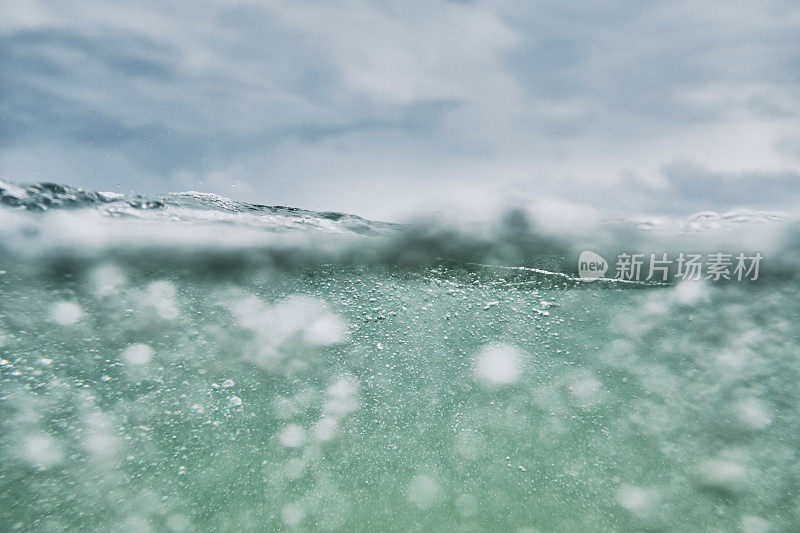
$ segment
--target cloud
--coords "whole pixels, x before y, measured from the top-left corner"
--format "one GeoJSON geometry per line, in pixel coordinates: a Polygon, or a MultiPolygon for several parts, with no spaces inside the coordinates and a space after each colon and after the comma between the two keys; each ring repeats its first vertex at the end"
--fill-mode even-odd
{"type": "Polygon", "coordinates": [[[795,126],[800,109],[800,46],[795,38],[800,19],[788,0],[757,5],[743,2],[608,2],[590,5],[507,2],[305,2],[271,1],[121,2],[8,1],[0,9],[0,39],[4,68],[0,75],[0,172],[6,179],[66,182],[93,188],[156,192],[195,188],[257,202],[349,211],[382,219],[449,204],[474,211],[531,198],[614,209],[627,204],[640,210],[671,208],[675,200],[710,209],[751,204],[785,206],[797,197],[792,184],[800,169],[795,126]],[[703,187],[723,176],[751,176],[722,192],[703,187]],[[744,186],[758,175],[777,177],[765,188],[744,186]],[[650,190],[659,190],[663,202],[649,201],[650,190]],[[613,200],[598,201],[596,190],[613,200]]]}
{"type": "Polygon", "coordinates": [[[662,172],[669,182],[662,190],[670,201],[678,200],[677,209],[698,211],[709,205],[719,205],[731,208],[744,207],[756,209],[787,209],[796,206],[796,201],[800,194],[800,172],[788,171],[777,173],[770,173],[754,171],[745,171],[738,173],[717,172],[688,162],[676,161],[666,166],[662,172]]]}

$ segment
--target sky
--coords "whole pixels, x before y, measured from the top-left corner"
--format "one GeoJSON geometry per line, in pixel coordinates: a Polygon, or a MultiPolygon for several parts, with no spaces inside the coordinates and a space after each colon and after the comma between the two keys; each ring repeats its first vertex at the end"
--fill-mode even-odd
{"type": "Polygon", "coordinates": [[[528,206],[544,215],[580,217],[590,214],[684,216],[702,210],[724,211],[740,208],[792,211],[800,202],[800,11],[793,0],[674,2],[454,1],[318,1],[304,0],[86,1],[3,0],[0,4],[0,179],[16,182],[50,181],[104,191],[150,193],[197,190],[257,203],[349,212],[376,219],[399,220],[418,212],[446,212],[478,216],[502,206],[528,206]]]}

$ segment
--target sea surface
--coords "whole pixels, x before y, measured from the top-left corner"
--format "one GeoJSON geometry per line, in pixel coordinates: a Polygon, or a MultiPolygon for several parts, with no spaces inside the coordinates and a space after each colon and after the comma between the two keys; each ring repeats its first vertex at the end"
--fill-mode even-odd
{"type": "Polygon", "coordinates": [[[456,224],[428,219],[408,224],[380,223],[350,215],[244,203],[197,192],[145,196],[92,192],[55,184],[22,185],[0,182],[0,531],[636,531],[796,531],[800,526],[800,231],[791,215],[743,210],[681,217],[612,218],[559,232],[517,208],[481,224],[456,224]],[[612,262],[621,252],[762,254],[758,279],[682,280],[621,282],[578,278],[578,254],[589,249],[612,262]]]}

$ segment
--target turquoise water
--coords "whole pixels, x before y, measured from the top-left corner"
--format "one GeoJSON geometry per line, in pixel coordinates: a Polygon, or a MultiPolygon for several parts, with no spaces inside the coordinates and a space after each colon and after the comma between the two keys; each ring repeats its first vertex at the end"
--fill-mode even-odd
{"type": "Polygon", "coordinates": [[[518,233],[480,242],[462,235],[443,239],[357,219],[339,225],[334,215],[279,213],[280,221],[242,220],[237,206],[221,222],[215,209],[184,211],[182,225],[172,226],[162,211],[146,219],[111,198],[109,211],[36,213],[5,207],[0,291],[0,530],[227,531],[305,530],[474,531],[792,531],[800,521],[800,414],[799,286],[792,276],[751,283],[695,283],[635,288],[574,282],[563,276],[485,266],[490,258],[513,264],[535,246],[543,252],[525,264],[554,268],[568,264],[551,239],[518,233]],[[311,240],[266,240],[240,229],[281,229],[281,239],[303,228],[311,240]],[[196,236],[192,229],[209,220],[223,229],[222,237],[196,236]]]}

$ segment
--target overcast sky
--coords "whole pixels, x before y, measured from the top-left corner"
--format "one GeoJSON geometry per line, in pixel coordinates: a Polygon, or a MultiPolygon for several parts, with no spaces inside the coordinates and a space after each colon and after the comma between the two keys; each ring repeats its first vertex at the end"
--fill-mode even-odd
{"type": "Polygon", "coordinates": [[[556,212],[678,214],[743,207],[790,210],[800,202],[800,12],[794,0],[775,1],[483,2],[429,1],[425,2],[225,1],[150,2],[3,0],[0,4],[0,178],[19,182],[52,181],[101,190],[147,192],[202,190],[252,202],[351,212],[374,218],[397,219],[410,212],[451,205],[476,214],[500,204],[525,205],[556,212]]]}

